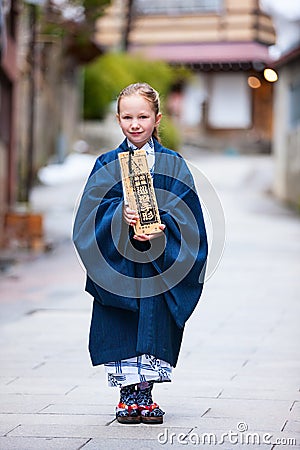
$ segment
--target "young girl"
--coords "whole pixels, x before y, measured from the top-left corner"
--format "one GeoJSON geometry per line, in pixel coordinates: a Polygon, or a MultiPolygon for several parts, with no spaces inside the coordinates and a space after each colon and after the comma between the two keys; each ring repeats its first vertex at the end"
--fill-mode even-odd
{"type": "Polygon", "coordinates": [[[159,142],[158,131],[161,116],[158,93],[146,83],[137,83],[127,87],[120,93],[117,103],[117,118],[125,139],[118,148],[102,155],[97,159],[84,190],[75,220],[73,234],[74,243],[87,271],[86,290],[94,297],[89,344],[89,349],[93,365],[105,364],[109,386],[120,387],[120,400],[116,410],[117,421],[121,423],[162,423],[164,412],[152,399],[152,389],[155,382],[171,382],[171,373],[177,362],[185,324],[199,300],[203,286],[207,249],[206,233],[200,204],[191,175],[183,158],[175,152],[163,147],[159,142]],[[150,172],[152,176],[161,220],[160,231],[154,234],[136,235],[133,227],[138,219],[137,212],[129,208],[123,190],[118,154],[127,151],[132,154],[135,149],[145,149],[150,172]]]}

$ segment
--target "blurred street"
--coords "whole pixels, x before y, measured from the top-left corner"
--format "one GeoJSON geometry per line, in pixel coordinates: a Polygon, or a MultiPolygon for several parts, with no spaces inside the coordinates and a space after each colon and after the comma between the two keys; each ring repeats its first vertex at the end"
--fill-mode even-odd
{"type": "MultiPolygon", "coordinates": [[[[218,447],[226,450],[248,448],[258,449],[300,448],[299,346],[300,238],[300,217],[272,197],[273,161],[270,155],[239,155],[210,153],[189,147],[182,154],[205,174],[217,191],[223,206],[226,222],[226,243],[223,257],[217,270],[207,282],[201,301],[187,325],[178,366],[174,371],[174,382],[155,387],[155,400],[166,412],[164,424],[159,426],[133,425],[122,426],[114,421],[114,409],[118,399],[118,391],[107,387],[102,367],[92,368],[87,349],[91,299],[84,291],[84,272],[77,259],[70,238],[74,206],[95,158],[87,155],[86,164],[82,164],[82,176],[51,185],[40,185],[33,190],[33,205],[45,214],[46,238],[53,248],[51,252],[23,260],[0,277],[1,316],[0,320],[1,360],[0,379],[0,450],[72,450],[181,448],[185,445],[200,446],[203,433],[214,433],[218,447]],[[250,441],[245,445],[247,434],[250,441]]],[[[213,448],[207,441],[200,448],[213,448]]]]}

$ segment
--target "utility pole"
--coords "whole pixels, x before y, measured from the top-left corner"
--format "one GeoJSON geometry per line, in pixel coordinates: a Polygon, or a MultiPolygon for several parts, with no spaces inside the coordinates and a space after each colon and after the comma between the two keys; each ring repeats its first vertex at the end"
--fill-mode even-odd
{"type": "Polygon", "coordinates": [[[128,50],[130,34],[131,29],[132,25],[133,12],[134,4],[134,0],[128,0],[127,3],[127,10],[125,19],[125,23],[123,35],[122,44],[123,50],[126,52],[128,50]]]}
{"type": "Polygon", "coordinates": [[[33,183],[34,146],[35,124],[35,115],[36,93],[36,48],[37,26],[37,8],[36,4],[30,4],[28,5],[29,9],[29,25],[31,32],[29,48],[30,60],[29,94],[28,113],[29,124],[28,125],[28,130],[26,158],[26,165],[25,196],[24,200],[28,203],[30,199],[30,193],[33,183]]]}

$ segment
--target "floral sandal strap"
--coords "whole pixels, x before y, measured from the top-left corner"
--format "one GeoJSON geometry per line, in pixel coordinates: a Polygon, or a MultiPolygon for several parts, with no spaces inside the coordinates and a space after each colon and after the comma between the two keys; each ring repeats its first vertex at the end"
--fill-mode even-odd
{"type": "Polygon", "coordinates": [[[157,403],[153,403],[150,405],[139,405],[139,410],[142,416],[153,417],[162,417],[165,413],[159,406],[157,403]]]}
{"type": "Polygon", "coordinates": [[[135,404],[128,405],[122,402],[119,402],[116,408],[116,412],[117,416],[135,416],[139,415],[139,409],[138,405],[134,403],[135,404]]]}

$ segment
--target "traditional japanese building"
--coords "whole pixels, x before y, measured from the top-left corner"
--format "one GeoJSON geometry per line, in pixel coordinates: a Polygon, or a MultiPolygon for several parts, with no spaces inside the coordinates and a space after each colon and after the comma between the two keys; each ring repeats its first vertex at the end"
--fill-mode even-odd
{"type": "Polygon", "coordinates": [[[154,60],[160,59],[172,64],[189,66],[196,75],[192,85],[184,86],[177,86],[169,107],[174,106],[174,114],[189,131],[188,135],[192,139],[192,130],[199,130],[194,139],[203,139],[203,146],[209,141],[212,146],[222,138],[222,145],[230,147],[237,145],[260,150],[269,150],[272,133],[272,84],[264,79],[263,70],[272,63],[267,47],[275,43],[275,33],[271,18],[259,9],[259,0],[187,0],[183,2],[178,0],[153,1],[141,0],[115,0],[104,16],[97,23],[97,40],[108,49],[126,49],[132,53],[137,53],[154,60]]]}
{"type": "Polygon", "coordinates": [[[277,197],[300,210],[300,43],[281,56],[281,57],[276,63],[276,69],[279,75],[278,83],[276,83],[274,95],[274,130],[273,149],[275,165],[274,191],[277,197]]]}

